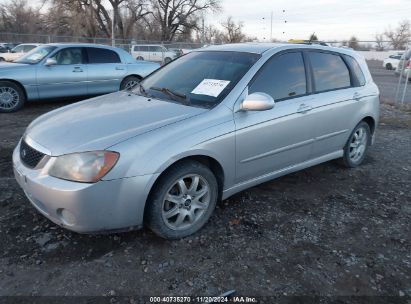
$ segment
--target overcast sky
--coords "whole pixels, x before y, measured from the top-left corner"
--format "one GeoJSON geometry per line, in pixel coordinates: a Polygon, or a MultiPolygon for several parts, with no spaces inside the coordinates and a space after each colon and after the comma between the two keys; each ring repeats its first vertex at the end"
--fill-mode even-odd
{"type": "MultiPolygon", "coordinates": [[[[297,39],[307,39],[314,31],[320,40],[347,40],[353,35],[362,40],[373,40],[376,33],[382,33],[390,26],[395,28],[401,20],[407,19],[411,21],[411,0],[221,0],[223,11],[219,14],[206,14],[206,24],[211,24],[218,26],[228,16],[232,16],[235,21],[243,21],[246,34],[262,40],[270,38],[270,20],[271,10],[273,14],[273,37],[280,40],[297,39]]],[[[40,4],[42,0],[29,0],[29,3],[40,4]]],[[[11,0],[0,0],[0,3],[6,3],[11,0]]]]}
{"type": "Polygon", "coordinates": [[[222,0],[223,8],[223,13],[219,15],[208,15],[206,19],[208,24],[218,24],[230,14],[235,20],[244,22],[244,30],[248,35],[255,36],[261,40],[270,38],[270,12],[273,11],[273,37],[281,40],[296,39],[307,39],[314,31],[320,40],[347,40],[353,35],[362,40],[373,40],[376,32],[382,32],[390,26],[395,28],[401,20],[407,19],[411,21],[411,0],[222,0]]]}

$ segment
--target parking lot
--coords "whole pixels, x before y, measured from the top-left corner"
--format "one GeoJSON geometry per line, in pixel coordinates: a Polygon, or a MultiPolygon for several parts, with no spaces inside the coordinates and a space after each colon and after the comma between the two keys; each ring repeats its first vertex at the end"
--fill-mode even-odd
{"type": "MultiPolygon", "coordinates": [[[[396,96],[396,92],[399,81],[399,77],[394,75],[395,72],[392,70],[386,70],[382,65],[381,61],[373,60],[367,61],[374,80],[380,89],[381,96],[381,100],[388,103],[394,103],[396,96]]],[[[411,83],[409,83],[407,89],[404,101],[405,104],[411,104],[411,83]]],[[[400,97],[402,97],[403,91],[403,83],[400,92],[400,97]]]]}
{"type": "MultiPolygon", "coordinates": [[[[44,113],[73,101],[34,103],[14,114],[0,114],[0,295],[81,295],[85,296],[104,295],[110,296],[157,295],[217,295],[234,288],[240,294],[259,296],[277,295],[364,296],[403,296],[411,293],[411,112],[398,110],[384,103],[381,110],[381,119],[376,142],[363,165],[355,169],[346,169],[333,161],[286,176],[242,192],[219,204],[208,225],[197,234],[179,241],[166,241],[157,237],[147,229],[114,235],[81,235],[59,228],[41,215],[32,207],[13,178],[11,159],[12,151],[30,121],[44,113]]],[[[385,102],[391,102],[398,78],[382,68],[380,62],[371,62],[370,67],[385,102]]],[[[411,104],[411,90],[406,100],[411,104]]]]}

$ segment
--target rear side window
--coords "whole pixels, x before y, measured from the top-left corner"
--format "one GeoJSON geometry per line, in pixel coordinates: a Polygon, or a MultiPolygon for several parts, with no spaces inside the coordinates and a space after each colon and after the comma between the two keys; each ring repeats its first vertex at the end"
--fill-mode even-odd
{"type": "Polygon", "coordinates": [[[111,63],[121,63],[120,57],[119,57],[117,53],[111,50],[104,49],[100,48],[87,48],[89,62],[90,64],[111,63]]]}
{"type": "Polygon", "coordinates": [[[314,77],[314,81],[316,92],[320,92],[339,89],[350,87],[351,83],[350,74],[347,66],[339,55],[317,52],[308,52],[311,63],[314,77]]]}
{"type": "Polygon", "coordinates": [[[307,94],[305,70],[303,58],[301,52],[294,52],[275,56],[271,59],[261,68],[249,89],[249,93],[262,92],[271,95],[275,101],[283,99],[295,97],[307,94]]]}
{"type": "Polygon", "coordinates": [[[360,66],[356,60],[352,57],[347,55],[345,55],[345,58],[350,66],[351,69],[358,82],[359,85],[361,86],[365,85],[366,82],[365,77],[360,66]]]}

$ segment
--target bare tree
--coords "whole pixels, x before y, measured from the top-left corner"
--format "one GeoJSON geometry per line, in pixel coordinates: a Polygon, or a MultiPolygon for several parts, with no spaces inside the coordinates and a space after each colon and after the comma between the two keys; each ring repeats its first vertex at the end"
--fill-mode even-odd
{"type": "Polygon", "coordinates": [[[348,42],[348,47],[349,47],[355,50],[358,50],[360,46],[359,47],[359,42],[357,38],[354,36],[352,36],[348,42]]]}
{"type": "Polygon", "coordinates": [[[385,47],[384,36],[383,34],[378,34],[378,32],[375,36],[376,44],[376,50],[379,51],[384,51],[385,47]]]}
{"type": "Polygon", "coordinates": [[[410,41],[411,37],[411,28],[410,21],[408,20],[404,20],[400,22],[398,26],[395,30],[389,29],[385,32],[385,34],[390,41],[393,48],[398,50],[402,50],[406,48],[409,41],[410,41]]]}
{"type": "Polygon", "coordinates": [[[161,35],[161,41],[172,41],[178,34],[182,33],[188,29],[194,29],[198,28],[197,21],[198,14],[210,11],[216,11],[220,10],[220,0],[151,0],[151,7],[152,11],[151,15],[152,19],[160,25],[161,35]]]}
{"type": "Polygon", "coordinates": [[[243,32],[243,24],[241,21],[237,23],[233,20],[231,16],[229,16],[225,21],[221,23],[222,28],[223,26],[224,32],[223,30],[223,35],[225,42],[232,43],[240,42],[247,37],[245,35],[243,32]]]}
{"type": "Polygon", "coordinates": [[[136,23],[145,16],[149,14],[149,7],[148,0],[108,0],[108,2],[101,0],[52,0],[52,12],[57,12],[60,14],[49,14],[50,18],[50,24],[54,25],[54,28],[59,28],[56,23],[67,27],[67,22],[61,22],[66,19],[72,23],[70,27],[72,31],[84,36],[91,36],[102,35],[108,37],[112,37],[112,18],[114,14],[114,27],[116,31],[116,36],[122,39],[129,38],[133,33],[136,23]]]}
{"type": "Polygon", "coordinates": [[[44,25],[44,21],[42,16],[40,12],[40,8],[31,7],[26,0],[14,0],[7,3],[0,5],[0,31],[18,33],[22,33],[31,34],[40,33],[44,25]]]}
{"type": "Polygon", "coordinates": [[[314,33],[310,35],[309,40],[310,41],[318,41],[319,40],[317,36],[316,37],[315,33],[314,33]]]}

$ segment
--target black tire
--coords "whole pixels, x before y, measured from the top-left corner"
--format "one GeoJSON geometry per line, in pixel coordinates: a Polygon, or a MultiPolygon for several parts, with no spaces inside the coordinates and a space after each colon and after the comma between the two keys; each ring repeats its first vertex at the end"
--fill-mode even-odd
{"type": "Polygon", "coordinates": [[[392,70],[393,68],[392,64],[391,63],[387,63],[386,65],[386,69],[388,70],[392,70]]]}
{"type": "Polygon", "coordinates": [[[167,64],[172,61],[172,59],[168,57],[167,56],[164,60],[164,63],[167,64]]]}
{"type": "Polygon", "coordinates": [[[140,78],[136,76],[128,76],[121,82],[120,86],[120,90],[131,90],[135,85],[141,81],[141,78],[140,78]]]}
{"type": "Polygon", "coordinates": [[[144,58],[141,56],[139,56],[135,59],[144,61],[144,58]]]}
{"type": "MultiPolygon", "coordinates": [[[[152,190],[146,206],[145,219],[146,225],[155,233],[159,236],[166,239],[179,239],[190,235],[198,231],[206,224],[215,208],[216,203],[218,196],[218,186],[216,178],[209,168],[202,164],[196,161],[185,161],[187,162],[178,163],[173,166],[163,175],[159,179],[152,190]],[[198,176],[206,182],[207,195],[202,195],[208,197],[207,207],[203,209],[195,209],[195,207],[191,210],[191,202],[195,203],[195,196],[190,197],[189,206],[182,202],[174,204],[174,207],[164,211],[166,204],[171,204],[165,198],[183,178],[191,178],[188,176],[198,176]],[[192,212],[194,215],[196,211],[201,210],[197,218],[191,223],[187,223],[187,227],[183,227],[179,230],[170,228],[173,223],[171,221],[167,221],[164,217],[165,212],[172,210],[178,210],[175,222],[177,222],[180,215],[183,219],[181,223],[184,223],[189,217],[183,213],[179,212],[192,212]]],[[[177,197],[182,197],[182,201],[186,199],[181,193],[177,197]]],[[[200,191],[201,192],[203,186],[201,186],[200,191]]],[[[190,183],[189,190],[191,189],[190,183]]]]}
{"type": "Polygon", "coordinates": [[[0,57],[0,62],[4,62],[6,60],[2,57],[0,57]]]}
{"type": "Polygon", "coordinates": [[[350,136],[344,148],[344,154],[342,160],[343,165],[349,168],[353,168],[357,167],[362,164],[364,160],[369,147],[371,143],[371,134],[370,127],[364,120],[355,127],[350,136]],[[358,133],[361,128],[365,132],[364,145],[361,155],[357,155],[357,158],[353,158],[353,153],[356,154],[354,149],[358,149],[351,146],[355,144],[355,137],[358,133]]]}
{"type": "Polygon", "coordinates": [[[0,81],[0,113],[9,113],[14,112],[22,108],[26,100],[26,96],[24,91],[22,87],[14,82],[6,81],[0,81]]]}

